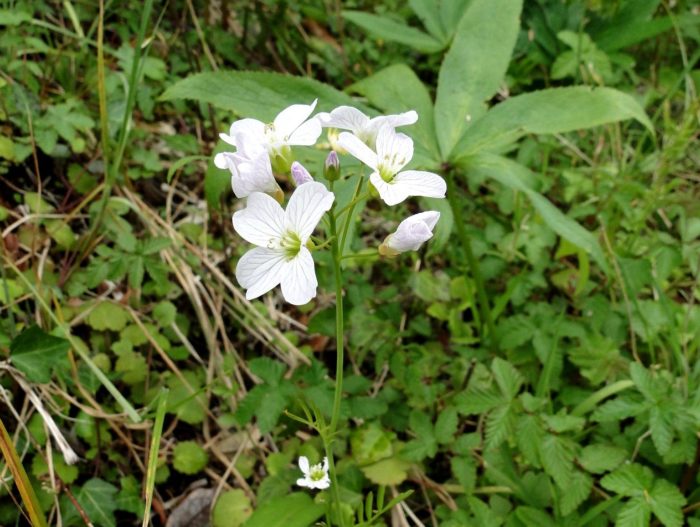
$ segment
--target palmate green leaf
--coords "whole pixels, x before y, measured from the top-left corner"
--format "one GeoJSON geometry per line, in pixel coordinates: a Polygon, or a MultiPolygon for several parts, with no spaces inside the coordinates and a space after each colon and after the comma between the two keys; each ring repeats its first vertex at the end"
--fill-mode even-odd
{"type": "Polygon", "coordinates": [[[33,382],[46,383],[50,382],[53,367],[62,361],[67,360],[66,354],[71,345],[68,340],[50,335],[42,330],[37,326],[31,326],[16,337],[10,344],[10,358],[13,365],[23,373],[33,382]]]}
{"type": "Polygon", "coordinates": [[[418,51],[426,53],[434,53],[442,50],[445,45],[432,36],[422,31],[387,17],[359,11],[344,10],[342,13],[343,18],[353,23],[358,25],[376,37],[384,40],[396,42],[409,46],[418,51]]]}
{"type": "Polygon", "coordinates": [[[437,130],[439,145],[443,160],[447,160],[466,127],[468,119],[476,120],[486,111],[485,103],[498,89],[505,75],[516,40],[520,24],[521,0],[471,0],[459,23],[451,46],[440,68],[435,109],[435,121],[440,124],[437,130]]]}
{"type": "Polygon", "coordinates": [[[326,508],[323,504],[315,503],[309,495],[304,493],[294,493],[268,501],[257,509],[243,525],[247,527],[309,527],[324,514],[326,508]]]}
{"type": "Polygon", "coordinates": [[[421,168],[435,168],[440,157],[436,136],[433,112],[433,104],[429,93],[426,87],[416,75],[411,68],[403,64],[396,64],[383,69],[376,73],[350,86],[348,90],[361,94],[374,106],[387,113],[401,113],[411,109],[415,109],[419,116],[418,122],[406,129],[408,134],[416,141],[418,164],[421,168]],[[424,163],[420,162],[419,156],[424,157],[424,163]]]}
{"type": "Polygon", "coordinates": [[[451,159],[455,161],[483,150],[499,150],[511,144],[526,134],[549,134],[562,133],[589,128],[635,118],[653,134],[653,126],[644,110],[632,96],[611,88],[595,88],[578,86],[541,90],[513,97],[497,105],[469,128],[454,149],[451,159]]]}
{"type": "Polygon", "coordinates": [[[567,216],[545,197],[531,188],[530,182],[534,177],[527,168],[514,161],[501,156],[484,153],[480,153],[469,158],[462,160],[462,164],[470,173],[495,180],[514,190],[518,190],[526,195],[546,225],[560,236],[589,253],[600,267],[607,273],[609,269],[605,256],[595,236],[585,229],[574,220],[567,216]]]}

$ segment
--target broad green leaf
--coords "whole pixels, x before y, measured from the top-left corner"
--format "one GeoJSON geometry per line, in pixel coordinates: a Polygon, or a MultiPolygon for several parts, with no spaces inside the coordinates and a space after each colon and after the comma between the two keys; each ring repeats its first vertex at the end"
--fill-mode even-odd
{"type": "Polygon", "coordinates": [[[561,513],[565,516],[575,511],[589,496],[593,485],[593,479],[588,475],[579,471],[574,471],[565,492],[560,493],[560,503],[561,513]]]}
{"type": "Polygon", "coordinates": [[[452,443],[454,434],[456,433],[459,422],[456,408],[452,406],[449,406],[442,410],[438,415],[434,430],[437,441],[442,444],[452,443]]]}
{"type": "Polygon", "coordinates": [[[348,95],[313,79],[268,72],[234,71],[220,71],[195,74],[179,81],[168,88],[161,96],[161,100],[187,99],[211,104],[220,109],[233,111],[242,117],[250,117],[265,121],[272,121],[277,114],[291,104],[310,104],[315,98],[319,100],[317,110],[329,111],[338,105],[352,105],[365,111],[364,107],[348,95]]]}
{"type": "Polygon", "coordinates": [[[100,331],[108,330],[117,331],[121,331],[126,325],[129,319],[128,313],[121,305],[107,301],[100,301],[98,305],[91,310],[87,317],[87,323],[94,329],[100,331]]]}
{"type": "Polygon", "coordinates": [[[579,86],[537,91],[513,97],[497,105],[469,128],[454,149],[452,158],[456,160],[482,150],[494,150],[501,149],[528,133],[539,134],[554,134],[589,128],[629,119],[636,119],[653,134],[653,126],[644,110],[632,96],[611,88],[594,88],[579,86]]]}
{"type": "Polygon", "coordinates": [[[549,527],[556,527],[556,524],[548,514],[540,510],[531,507],[521,506],[516,509],[515,514],[519,520],[523,522],[523,524],[528,526],[549,527]]]}
{"type": "Polygon", "coordinates": [[[528,169],[521,165],[504,157],[482,153],[464,161],[463,165],[468,169],[469,173],[493,179],[514,190],[521,191],[526,195],[546,225],[559,235],[590,254],[596,262],[606,273],[610,270],[604,254],[596,238],[573,219],[567,216],[549,201],[546,197],[532,189],[530,182],[535,177],[528,169]]]}
{"type": "Polygon", "coordinates": [[[384,40],[396,42],[409,46],[418,51],[426,53],[434,53],[440,51],[444,46],[439,40],[424,32],[387,17],[359,11],[346,10],[342,12],[342,16],[347,20],[358,25],[376,37],[384,40]]]}
{"type": "MultiPolygon", "coordinates": [[[[374,106],[387,113],[401,113],[411,109],[416,110],[419,116],[418,122],[414,125],[400,129],[414,139],[417,147],[421,147],[426,151],[425,155],[429,159],[436,160],[440,158],[436,137],[432,100],[426,87],[416,75],[411,68],[403,64],[396,64],[383,69],[376,73],[350,86],[348,90],[361,94],[374,106]]],[[[437,161],[431,166],[426,166],[422,168],[435,168],[437,161]]]]}
{"type": "Polygon", "coordinates": [[[575,443],[564,437],[550,434],[545,437],[540,446],[540,456],[543,467],[549,476],[550,475],[561,489],[565,489],[569,486],[573,473],[573,466],[575,443]]]}
{"type": "Polygon", "coordinates": [[[440,13],[435,4],[435,0],[407,0],[412,9],[420,19],[430,34],[436,39],[441,42],[446,42],[447,38],[447,35],[440,19],[440,13]]]}
{"type": "Polygon", "coordinates": [[[495,94],[505,75],[519,29],[522,0],[473,0],[469,4],[457,28],[453,42],[440,68],[435,109],[435,119],[440,149],[443,160],[447,160],[469,121],[474,122],[486,111],[485,102],[495,94]]]}
{"type": "Polygon", "coordinates": [[[30,13],[21,10],[17,8],[11,9],[0,9],[0,26],[18,26],[25,22],[29,21],[32,17],[30,13]]]}
{"type": "Polygon", "coordinates": [[[598,47],[608,52],[613,52],[652,38],[672,29],[675,23],[681,29],[687,29],[700,23],[700,17],[693,14],[682,14],[673,18],[668,16],[647,20],[635,20],[628,18],[624,25],[608,24],[600,33],[593,35],[598,47]]]}
{"type": "Polygon", "coordinates": [[[221,494],[217,500],[212,513],[212,521],[213,527],[238,527],[244,523],[251,515],[253,511],[250,500],[241,489],[232,489],[221,494]]]}
{"type": "Polygon", "coordinates": [[[66,359],[66,353],[70,347],[68,340],[50,335],[42,330],[37,326],[32,326],[24,331],[14,339],[10,345],[10,356],[12,364],[26,375],[28,379],[34,382],[45,383],[50,382],[52,368],[61,361],[66,359]]]}
{"type": "Polygon", "coordinates": [[[286,370],[285,365],[278,361],[265,357],[260,357],[250,361],[249,366],[252,373],[262,379],[266,383],[272,386],[277,386],[282,379],[286,370]]]}
{"type": "Polygon", "coordinates": [[[318,520],[324,513],[326,509],[325,504],[315,503],[309,495],[304,493],[293,493],[288,495],[270,500],[259,507],[243,525],[247,527],[308,527],[318,520]]]}

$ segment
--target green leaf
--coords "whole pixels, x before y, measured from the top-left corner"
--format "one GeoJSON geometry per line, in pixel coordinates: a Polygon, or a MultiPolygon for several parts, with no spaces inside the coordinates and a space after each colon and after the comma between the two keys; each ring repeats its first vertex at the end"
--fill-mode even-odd
{"type": "Polygon", "coordinates": [[[435,436],[438,442],[442,444],[447,444],[452,442],[458,426],[458,417],[456,408],[452,406],[449,406],[441,411],[438,416],[435,426],[435,436]]]}
{"type": "Polygon", "coordinates": [[[286,370],[284,363],[265,357],[260,357],[249,361],[249,367],[252,373],[262,379],[266,383],[272,386],[278,386],[286,370]]]}
{"type": "Polygon", "coordinates": [[[436,39],[441,42],[445,42],[447,40],[447,36],[440,19],[440,13],[435,4],[435,0],[409,0],[409,4],[412,9],[420,19],[430,34],[436,39]]]}
{"type": "Polygon", "coordinates": [[[594,444],[585,446],[578,457],[579,462],[587,471],[597,474],[616,469],[627,457],[627,451],[619,447],[608,445],[594,444]]]}
{"type": "Polygon", "coordinates": [[[401,459],[395,457],[391,457],[377,462],[373,464],[361,467],[362,473],[372,482],[378,485],[382,485],[386,486],[393,485],[398,485],[404,482],[408,476],[408,470],[410,467],[410,463],[401,459]]]}
{"type": "Polygon", "coordinates": [[[435,120],[439,125],[437,129],[439,145],[443,160],[447,160],[467,125],[468,120],[475,121],[486,111],[485,103],[498,89],[505,75],[517,37],[520,24],[519,19],[523,0],[472,0],[459,23],[453,42],[443,62],[439,74],[435,111],[435,120]]]}
{"type": "MultiPolygon", "coordinates": [[[[117,503],[116,498],[118,490],[115,486],[99,478],[94,478],[89,480],[80,488],[79,492],[75,493],[75,498],[86,515],[96,527],[112,527],[116,526],[116,521],[114,515],[117,503]]],[[[68,502],[65,508],[66,512],[62,522],[67,525],[77,525],[82,523],[78,514],[72,503],[68,502]]]]}
{"type": "MultiPolygon", "coordinates": [[[[436,138],[433,103],[426,87],[411,68],[403,64],[396,64],[383,69],[376,73],[350,86],[349,90],[363,95],[374,106],[387,113],[401,113],[413,108],[418,113],[419,118],[417,123],[405,129],[406,133],[417,141],[417,147],[422,147],[429,155],[431,160],[439,160],[440,156],[436,138]]],[[[425,168],[435,168],[427,166],[425,168]]]]}
{"type": "Polygon", "coordinates": [[[561,489],[567,489],[570,483],[574,471],[573,464],[575,446],[577,445],[570,440],[560,436],[550,434],[545,437],[540,446],[540,458],[545,472],[552,477],[561,489]]]}
{"type": "Polygon", "coordinates": [[[617,90],[603,87],[597,88],[578,86],[537,91],[510,98],[494,107],[489,112],[470,127],[454,149],[453,161],[483,150],[499,150],[516,141],[525,134],[554,134],[589,128],[635,118],[653,134],[653,126],[644,110],[633,97],[617,90]]]}
{"type": "Polygon", "coordinates": [[[32,326],[24,331],[14,339],[10,345],[10,357],[12,364],[26,375],[28,379],[34,382],[45,383],[50,382],[52,368],[66,358],[66,353],[70,347],[69,341],[50,335],[42,330],[37,326],[32,326]]]}
{"type": "Polygon", "coordinates": [[[684,524],[683,521],[684,516],[682,509],[686,502],[686,499],[676,486],[663,479],[659,479],[655,483],[650,495],[650,503],[652,511],[665,527],[680,527],[684,524]]]}
{"type": "Polygon", "coordinates": [[[615,525],[617,527],[649,527],[651,511],[650,506],[641,496],[627,501],[623,507],[620,510],[616,518],[615,525]]]}
{"type": "Polygon", "coordinates": [[[634,463],[635,464],[626,465],[605,476],[601,480],[601,484],[604,488],[626,496],[633,496],[648,492],[651,488],[653,480],[653,472],[647,467],[634,463]]]}
{"type": "Polygon", "coordinates": [[[326,509],[325,505],[313,501],[309,495],[301,493],[292,493],[292,494],[271,500],[260,506],[244,524],[245,527],[308,527],[318,520],[324,513],[326,509]]]}
{"type": "Polygon", "coordinates": [[[10,161],[14,160],[15,156],[15,152],[13,140],[8,137],[0,136],[0,158],[2,158],[10,161]]]}
{"type": "Polygon", "coordinates": [[[546,197],[532,189],[529,183],[534,176],[526,167],[504,157],[485,153],[481,153],[465,161],[466,167],[472,174],[493,179],[514,190],[518,190],[526,195],[547,226],[566,240],[589,253],[604,272],[609,272],[609,267],[601,247],[596,238],[588,231],[575,221],[567,216],[549,201],[546,197]]]}
{"type": "Polygon", "coordinates": [[[213,527],[238,527],[244,523],[252,514],[253,510],[249,499],[241,489],[234,489],[222,493],[217,500],[213,510],[212,517],[213,527]]]}
{"type": "Polygon", "coordinates": [[[591,477],[584,473],[579,471],[574,471],[565,492],[560,493],[560,505],[561,513],[565,516],[575,511],[589,496],[593,485],[593,481],[591,477]]]}
{"type": "Polygon", "coordinates": [[[523,381],[522,376],[514,366],[508,362],[500,358],[495,358],[491,366],[494,378],[505,398],[509,400],[513,400],[522,387],[523,381]]]}
{"type": "Polygon", "coordinates": [[[16,26],[20,25],[25,22],[29,21],[32,17],[30,13],[15,8],[13,9],[0,9],[0,26],[16,26]]]}
{"type": "Polygon", "coordinates": [[[94,329],[100,331],[108,330],[117,331],[121,331],[126,325],[129,319],[129,315],[121,305],[107,301],[100,301],[95,308],[91,310],[87,317],[87,323],[94,329]]]}
{"type": "Polygon", "coordinates": [[[195,474],[203,469],[207,464],[208,460],[208,456],[206,452],[199,444],[194,441],[184,441],[177,444],[173,450],[173,466],[178,472],[189,475],[195,474]]]}
{"type": "Polygon", "coordinates": [[[557,525],[547,513],[532,507],[521,506],[516,509],[515,514],[517,518],[527,526],[550,527],[555,527],[557,525]]]}
{"type": "Polygon", "coordinates": [[[359,11],[346,10],[342,12],[342,16],[347,20],[358,25],[376,37],[384,40],[396,42],[409,46],[418,51],[426,53],[434,53],[440,50],[445,46],[429,34],[387,17],[359,11]]]}
{"type": "Polygon", "coordinates": [[[329,111],[339,105],[352,105],[364,111],[364,108],[348,95],[313,79],[268,72],[234,71],[219,71],[195,74],[177,82],[166,90],[159,99],[164,100],[188,99],[211,104],[220,109],[232,111],[243,117],[250,117],[271,122],[278,113],[291,104],[310,103],[315,99],[319,99],[317,110],[329,111]]]}

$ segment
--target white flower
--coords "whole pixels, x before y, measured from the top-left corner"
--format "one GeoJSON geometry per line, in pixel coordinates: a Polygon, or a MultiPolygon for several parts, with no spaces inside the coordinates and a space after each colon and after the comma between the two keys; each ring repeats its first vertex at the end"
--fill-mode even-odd
{"type": "Polygon", "coordinates": [[[336,108],[329,113],[319,113],[317,116],[323,127],[328,127],[349,130],[363,142],[371,147],[374,146],[379,129],[384,125],[395,127],[413,124],[418,121],[418,114],[413,110],[397,115],[378,116],[371,119],[359,110],[353,107],[347,106],[341,106],[336,108]]]}
{"type": "Polygon", "coordinates": [[[379,193],[380,197],[389,205],[396,205],[411,196],[421,196],[439,198],[444,198],[446,193],[446,184],[443,178],[436,174],[430,172],[413,170],[401,170],[412,158],[414,149],[412,139],[404,134],[398,133],[390,126],[385,125],[381,127],[378,133],[376,143],[376,152],[371,149],[357,137],[347,132],[340,133],[339,144],[352,155],[374,170],[369,179],[379,193]]]}
{"type": "Polygon", "coordinates": [[[440,213],[436,211],[426,211],[409,217],[401,222],[394,233],[388,235],[379,248],[379,253],[385,256],[396,256],[397,254],[409,251],[416,251],[422,244],[433,236],[433,230],[439,219],[440,213]]]}
{"type": "Polygon", "coordinates": [[[286,211],[272,198],[266,194],[255,192],[248,197],[247,207],[233,214],[233,227],[245,240],[258,246],[243,255],[236,266],[236,277],[241,286],[247,290],[245,298],[252,299],[257,298],[280,284],[285,301],[295,305],[307,304],[316,294],[317,282],[312,256],[306,245],[313,231],[325,212],[329,210],[334,200],[334,194],[326,189],[322,183],[310,182],[297,187],[289,200],[286,211]]]}
{"type": "Polygon", "coordinates": [[[325,489],[329,487],[331,483],[330,478],[328,473],[329,469],[328,459],[325,456],[322,463],[310,466],[308,458],[304,456],[301,456],[298,462],[299,466],[305,477],[297,479],[297,485],[310,488],[311,489],[325,489]]]}
{"type": "Polygon", "coordinates": [[[221,153],[216,156],[215,161],[218,167],[220,163],[224,165],[219,168],[226,168],[230,169],[233,193],[239,198],[244,198],[255,192],[261,192],[273,195],[281,199],[282,192],[273,175],[269,155],[264,149],[250,159],[236,153],[221,153]]]}
{"type": "Polygon", "coordinates": [[[229,134],[221,133],[220,138],[240,150],[240,138],[263,146],[272,157],[286,154],[285,149],[291,146],[310,146],[315,144],[322,131],[320,122],[315,118],[309,119],[317,104],[317,99],[310,105],[297,104],[289,106],[277,115],[272,123],[266,124],[259,120],[248,118],[236,121],[231,125],[229,134]]]}

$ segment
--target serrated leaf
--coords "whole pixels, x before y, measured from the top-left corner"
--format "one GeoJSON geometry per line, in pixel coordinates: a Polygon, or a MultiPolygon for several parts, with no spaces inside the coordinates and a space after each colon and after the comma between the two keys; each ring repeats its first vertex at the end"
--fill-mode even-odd
{"type": "Polygon", "coordinates": [[[663,479],[659,479],[655,483],[650,493],[650,503],[652,511],[665,527],[682,527],[684,515],[682,509],[686,502],[686,499],[676,486],[663,479]]]}
{"type": "Polygon", "coordinates": [[[50,335],[42,330],[37,326],[31,326],[16,337],[10,344],[10,356],[12,364],[26,375],[28,379],[34,382],[46,383],[50,382],[53,367],[62,361],[67,360],[66,354],[70,347],[69,341],[50,335]]]}
{"type": "Polygon", "coordinates": [[[575,511],[589,496],[593,485],[593,481],[591,477],[584,473],[579,471],[574,471],[567,487],[564,492],[560,493],[560,507],[562,515],[566,516],[575,511]]]}
{"type": "Polygon", "coordinates": [[[545,472],[552,477],[560,488],[566,489],[570,483],[573,473],[573,463],[575,451],[575,443],[563,437],[550,434],[543,439],[540,448],[540,459],[545,472]]]}
{"type": "Polygon", "coordinates": [[[649,527],[651,511],[650,506],[643,498],[639,497],[628,500],[620,510],[616,518],[615,525],[617,527],[649,527]]]}
{"type": "Polygon", "coordinates": [[[672,420],[674,416],[673,409],[667,404],[652,407],[649,416],[649,424],[653,443],[660,455],[666,455],[670,449],[673,442],[674,435],[673,424],[672,420]]]}
{"type": "Polygon", "coordinates": [[[512,435],[515,423],[515,416],[510,403],[495,409],[488,414],[486,421],[485,437],[488,448],[495,448],[512,435]]]}
{"type": "Polygon", "coordinates": [[[515,514],[517,518],[527,526],[550,527],[558,527],[549,515],[543,511],[531,507],[521,506],[516,509],[515,514]]]}
{"type": "Polygon", "coordinates": [[[625,496],[635,496],[647,492],[651,489],[653,480],[653,472],[647,467],[634,463],[635,464],[626,465],[605,476],[601,480],[601,484],[604,488],[625,496]]]}
{"type": "Polygon", "coordinates": [[[578,461],[587,471],[597,474],[616,469],[627,457],[627,451],[619,447],[608,445],[595,444],[584,447],[581,453],[578,457],[578,461]]]}
{"type": "Polygon", "coordinates": [[[533,415],[525,414],[520,416],[518,420],[516,438],[518,446],[528,463],[536,467],[541,466],[539,452],[540,447],[545,435],[545,431],[541,426],[538,417],[533,415]]]}
{"type": "Polygon", "coordinates": [[[277,386],[284,375],[286,368],[284,364],[267,357],[260,357],[249,361],[249,367],[252,373],[261,378],[263,381],[271,386],[277,386]]]}
{"type": "Polygon", "coordinates": [[[208,456],[205,450],[199,444],[194,441],[184,441],[177,444],[173,450],[173,466],[178,472],[189,475],[195,474],[203,469],[206,465],[208,461],[208,456]]]}
{"type": "Polygon", "coordinates": [[[476,481],[476,464],[472,458],[464,457],[453,457],[450,462],[452,473],[468,495],[475,488],[476,481]]]}
{"type": "Polygon", "coordinates": [[[239,527],[252,515],[253,511],[250,500],[241,489],[232,489],[221,494],[217,500],[212,513],[212,521],[213,527],[239,527]]]}
{"type": "Polygon", "coordinates": [[[468,389],[458,395],[454,401],[460,413],[467,415],[472,415],[485,413],[500,405],[504,404],[503,396],[494,389],[487,390],[477,389],[468,389]]]}
{"type": "Polygon", "coordinates": [[[458,425],[458,417],[456,408],[452,406],[449,406],[441,411],[438,416],[435,426],[435,436],[438,442],[442,444],[447,444],[452,442],[454,434],[456,433],[458,425]]]}
{"type": "Polygon", "coordinates": [[[512,364],[500,358],[495,358],[491,367],[496,382],[505,398],[509,400],[513,400],[522,387],[523,381],[522,376],[512,364]]]}

